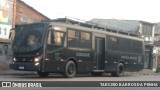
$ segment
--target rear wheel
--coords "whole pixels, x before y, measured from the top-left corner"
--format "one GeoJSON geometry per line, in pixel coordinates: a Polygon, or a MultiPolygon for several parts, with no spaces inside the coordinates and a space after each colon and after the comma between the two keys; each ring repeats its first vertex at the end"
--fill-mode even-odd
{"type": "Polygon", "coordinates": [[[42,77],[46,77],[50,74],[47,72],[42,72],[38,71],[37,74],[42,77]]]}
{"type": "Polygon", "coordinates": [[[68,61],[65,67],[64,72],[64,77],[69,78],[71,78],[75,76],[76,74],[76,64],[72,61],[68,61]]]}
{"type": "Polygon", "coordinates": [[[116,77],[120,77],[124,75],[124,64],[123,63],[119,63],[115,72],[112,72],[111,75],[116,77]]]}
{"type": "Polygon", "coordinates": [[[103,74],[103,72],[92,72],[91,75],[94,76],[102,76],[103,74]]]}

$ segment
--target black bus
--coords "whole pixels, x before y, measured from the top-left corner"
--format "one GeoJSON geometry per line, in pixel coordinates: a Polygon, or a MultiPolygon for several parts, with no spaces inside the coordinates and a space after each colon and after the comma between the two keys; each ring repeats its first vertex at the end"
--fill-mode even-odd
{"type": "Polygon", "coordinates": [[[136,35],[120,31],[113,30],[97,25],[84,22],[77,21],[65,18],[62,18],[49,21],[44,21],[37,23],[18,25],[15,29],[15,35],[14,40],[12,45],[13,55],[13,61],[10,67],[15,70],[30,71],[37,71],[38,75],[45,77],[52,73],[60,73],[64,75],[65,78],[73,77],[77,74],[90,73],[94,76],[100,76],[104,73],[111,73],[112,76],[123,76],[125,71],[139,71],[143,69],[144,57],[144,40],[136,36],[136,35]]]}

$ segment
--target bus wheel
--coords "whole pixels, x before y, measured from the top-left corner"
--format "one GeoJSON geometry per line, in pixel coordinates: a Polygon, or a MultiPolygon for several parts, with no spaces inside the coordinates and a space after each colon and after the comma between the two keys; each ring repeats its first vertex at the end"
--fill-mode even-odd
{"type": "Polygon", "coordinates": [[[91,75],[94,76],[102,76],[103,72],[92,72],[91,75]]]}
{"type": "Polygon", "coordinates": [[[47,72],[42,72],[38,71],[37,74],[42,77],[46,77],[50,74],[47,72]]]}
{"type": "Polygon", "coordinates": [[[124,75],[124,64],[123,63],[119,63],[117,67],[117,70],[115,72],[111,72],[111,75],[116,77],[120,77],[124,75]]]}
{"type": "Polygon", "coordinates": [[[64,77],[69,78],[71,78],[75,76],[76,74],[76,64],[72,61],[68,61],[65,67],[64,72],[64,77]]]}

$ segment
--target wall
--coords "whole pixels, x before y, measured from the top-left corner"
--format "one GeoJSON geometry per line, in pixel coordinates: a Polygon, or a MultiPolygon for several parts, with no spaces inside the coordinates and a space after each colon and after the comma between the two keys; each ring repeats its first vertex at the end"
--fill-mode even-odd
{"type": "Polygon", "coordinates": [[[12,21],[13,17],[13,4],[14,0],[0,0],[0,71],[1,69],[3,70],[8,68],[8,63],[7,63],[11,56],[12,51],[11,53],[10,49],[11,51],[11,46],[9,38],[10,29],[12,28],[13,19],[12,21]]]}
{"type": "Polygon", "coordinates": [[[48,20],[49,18],[45,16],[41,13],[36,10],[30,6],[29,6],[22,1],[21,0],[17,0],[16,5],[16,18],[15,16],[16,20],[15,23],[17,24],[26,23],[30,23],[39,21],[44,20],[48,20]]]}
{"type": "Polygon", "coordinates": [[[140,37],[144,39],[145,43],[145,52],[144,67],[146,69],[152,69],[153,71],[154,65],[157,63],[154,61],[153,54],[153,50],[154,44],[153,46],[154,41],[153,37],[154,39],[154,35],[155,25],[152,23],[147,22],[143,21],[140,21],[139,26],[140,37]]]}
{"type": "Polygon", "coordinates": [[[11,27],[12,29],[12,24],[13,10],[13,0],[0,0],[0,39],[9,39],[8,36],[9,38],[9,34],[11,27]]]}
{"type": "Polygon", "coordinates": [[[153,63],[153,71],[155,71],[160,72],[160,47],[154,46],[153,51],[153,61],[156,63],[153,63]]]}
{"type": "Polygon", "coordinates": [[[141,21],[140,22],[139,29],[140,35],[143,39],[144,37],[145,43],[146,44],[153,44],[154,42],[153,38],[154,38],[155,25],[152,23],[141,21]]]}
{"type": "Polygon", "coordinates": [[[4,70],[9,68],[9,63],[11,62],[12,52],[11,48],[11,44],[3,43],[1,43],[0,46],[0,70],[4,70]]]}
{"type": "MultiPolygon", "coordinates": [[[[11,45],[11,40],[10,42],[9,37],[10,29],[15,26],[14,25],[12,26],[13,22],[15,24],[30,23],[35,22],[42,20],[48,20],[49,18],[45,16],[41,13],[31,7],[20,0],[16,0],[15,2],[17,3],[12,3],[15,1],[13,0],[0,0],[0,70],[8,69],[9,67],[9,63],[11,63],[12,54],[11,45]],[[13,5],[15,6],[14,10],[15,16],[13,16],[13,5]],[[5,9],[3,11],[3,7],[1,7],[6,5],[6,6],[7,9],[5,9]],[[5,4],[3,3],[5,2],[7,1],[7,5],[5,4]],[[4,12],[5,16],[3,14],[4,12]],[[3,19],[2,17],[3,15],[3,19]],[[1,5],[2,4],[4,5],[1,5]]],[[[14,36],[13,34],[12,36],[14,36]]]]}

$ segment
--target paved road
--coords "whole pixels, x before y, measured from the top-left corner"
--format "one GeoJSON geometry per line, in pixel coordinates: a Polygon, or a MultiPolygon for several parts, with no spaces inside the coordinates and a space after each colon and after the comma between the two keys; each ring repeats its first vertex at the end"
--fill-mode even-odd
{"type": "MultiPolygon", "coordinates": [[[[48,76],[50,77],[42,78],[37,75],[0,75],[0,81],[160,81],[160,74],[154,75],[129,75],[122,77],[112,77],[108,75],[104,75],[100,77],[94,77],[90,75],[79,75],[73,78],[63,78],[63,76],[61,75],[54,75],[56,74],[52,75],[48,76]]],[[[0,88],[0,90],[34,90],[32,89],[37,90],[108,90],[112,89],[117,90],[159,90],[160,88],[159,86],[159,88],[151,87],[140,87],[142,88],[138,87],[99,87],[95,88],[91,87],[54,87],[50,88],[48,87],[44,88],[45,87],[41,88],[0,88]]]]}
{"type": "Polygon", "coordinates": [[[53,75],[49,75],[49,76],[44,78],[40,77],[37,75],[0,75],[0,81],[160,81],[160,74],[154,75],[128,75],[121,77],[112,77],[109,75],[104,75],[100,77],[94,77],[90,75],[79,75],[73,78],[65,78],[61,75],[55,74],[51,74],[53,75]]]}

